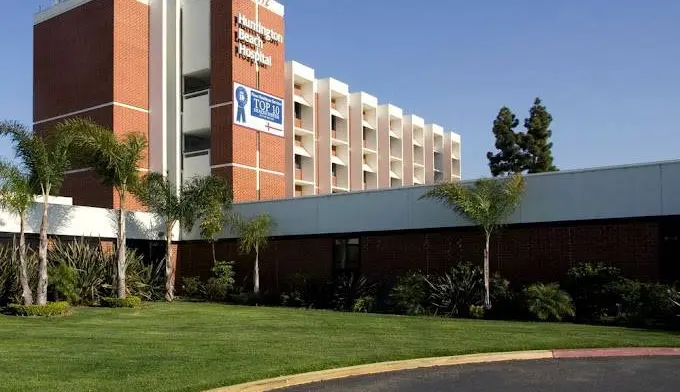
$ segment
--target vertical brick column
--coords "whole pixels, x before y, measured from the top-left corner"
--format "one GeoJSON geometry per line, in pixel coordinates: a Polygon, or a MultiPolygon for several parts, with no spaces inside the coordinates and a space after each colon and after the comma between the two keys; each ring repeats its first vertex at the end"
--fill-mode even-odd
{"type": "Polygon", "coordinates": [[[211,162],[213,174],[224,175],[233,190],[235,202],[285,197],[285,185],[284,178],[286,149],[284,138],[234,124],[233,113],[233,86],[235,82],[261,91],[284,100],[285,87],[284,74],[284,43],[265,42],[262,51],[273,59],[271,66],[257,65],[249,59],[241,57],[238,53],[238,31],[237,18],[240,13],[250,20],[256,21],[280,34],[284,34],[284,21],[282,17],[250,0],[212,0],[211,5],[211,123],[212,132],[211,143],[211,162]]]}

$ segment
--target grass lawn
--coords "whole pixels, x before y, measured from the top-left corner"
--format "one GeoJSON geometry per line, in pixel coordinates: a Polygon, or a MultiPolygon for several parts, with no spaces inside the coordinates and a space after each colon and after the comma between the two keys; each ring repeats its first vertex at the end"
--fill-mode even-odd
{"type": "Polygon", "coordinates": [[[104,390],[109,391],[195,391],[264,378],[335,367],[390,360],[472,353],[532,349],[622,346],[680,346],[680,335],[676,333],[564,324],[501,322],[355,314],[280,308],[260,308],[179,302],[146,304],[141,310],[82,308],[69,317],[46,319],[0,316],[0,391],[31,391],[35,390],[68,391],[104,390]]]}

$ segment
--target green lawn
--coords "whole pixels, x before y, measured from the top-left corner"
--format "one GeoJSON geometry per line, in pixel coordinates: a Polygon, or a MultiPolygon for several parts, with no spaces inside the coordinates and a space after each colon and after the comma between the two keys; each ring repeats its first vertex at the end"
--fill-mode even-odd
{"type": "Polygon", "coordinates": [[[62,391],[106,390],[111,391],[196,391],[263,378],[335,367],[390,360],[481,352],[582,347],[631,346],[680,346],[680,334],[566,324],[521,323],[353,314],[280,308],[244,307],[176,302],[172,304],[145,304],[141,310],[84,308],[75,310],[73,316],[50,319],[35,319],[0,316],[0,390],[13,391],[55,390],[62,391]]]}

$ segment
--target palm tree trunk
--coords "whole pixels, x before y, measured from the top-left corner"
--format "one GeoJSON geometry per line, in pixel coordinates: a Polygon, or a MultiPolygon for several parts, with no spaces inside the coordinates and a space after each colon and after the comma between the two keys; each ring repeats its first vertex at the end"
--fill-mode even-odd
{"type": "Polygon", "coordinates": [[[259,294],[260,289],[259,280],[259,247],[257,243],[255,246],[255,252],[256,258],[255,256],[254,271],[254,292],[255,294],[259,294]]]}
{"type": "Polygon", "coordinates": [[[47,290],[48,286],[47,263],[48,239],[47,231],[48,227],[48,209],[49,203],[48,199],[49,195],[49,187],[43,191],[43,214],[41,223],[39,239],[40,239],[39,246],[38,284],[37,286],[36,301],[36,305],[45,305],[47,302],[47,290]]]}
{"type": "Polygon", "coordinates": [[[484,284],[485,288],[484,299],[484,305],[487,310],[491,308],[490,292],[489,269],[489,259],[490,237],[490,233],[485,231],[485,237],[484,260],[484,284]]]}
{"type": "Polygon", "coordinates": [[[125,201],[125,188],[122,188],[119,192],[119,199],[120,203],[117,242],[117,290],[118,298],[125,298],[127,290],[126,289],[126,224],[125,201]]]}
{"type": "Polygon", "coordinates": [[[175,266],[174,261],[172,257],[172,232],[174,225],[174,223],[166,225],[166,286],[165,299],[169,302],[173,301],[174,297],[175,266]]]}
{"type": "Polygon", "coordinates": [[[33,305],[33,297],[31,288],[29,284],[27,269],[27,264],[25,236],[25,223],[26,213],[22,212],[20,216],[20,226],[19,249],[19,272],[20,282],[22,289],[22,296],[24,305],[33,305]]]}

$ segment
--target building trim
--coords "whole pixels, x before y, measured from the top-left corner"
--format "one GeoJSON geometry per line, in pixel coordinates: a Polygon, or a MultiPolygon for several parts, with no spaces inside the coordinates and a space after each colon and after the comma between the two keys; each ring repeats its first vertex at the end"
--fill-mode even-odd
{"type": "Polygon", "coordinates": [[[247,169],[252,170],[257,172],[261,172],[281,176],[285,176],[285,174],[281,172],[274,171],[255,167],[236,163],[227,163],[225,164],[211,165],[211,169],[214,169],[228,167],[234,167],[247,169]]]}
{"type": "Polygon", "coordinates": [[[218,104],[210,105],[211,110],[212,109],[221,107],[226,106],[233,104],[233,101],[230,101],[221,103],[218,104]]]}
{"type": "Polygon", "coordinates": [[[80,114],[111,106],[116,106],[128,109],[133,110],[139,111],[143,113],[148,114],[150,110],[141,108],[134,106],[113,101],[104,104],[98,105],[75,111],[34,122],[33,124],[36,125],[65,118],[74,116],[80,114]]]}
{"type": "MultiPolygon", "coordinates": [[[[467,225],[469,226],[453,226],[422,228],[394,229],[362,231],[314,233],[306,234],[274,234],[268,238],[273,241],[280,240],[329,239],[329,241],[338,238],[363,238],[420,234],[424,236],[431,235],[470,233],[470,232],[483,234],[477,226],[467,225]]],[[[661,224],[669,220],[680,220],[680,215],[659,215],[657,216],[645,216],[593,219],[582,219],[563,221],[555,221],[516,223],[506,225],[494,235],[501,237],[506,233],[514,230],[531,229],[582,227],[621,224],[643,224],[648,223],[661,224]]],[[[226,235],[223,233],[217,238],[216,243],[226,243],[239,240],[236,236],[231,233],[226,235]]],[[[204,239],[193,236],[184,236],[180,243],[187,244],[205,243],[204,239]]],[[[239,202],[237,208],[251,202],[239,202]]],[[[303,197],[315,197],[312,195],[303,197]]]]}
{"type": "MultiPolygon", "coordinates": [[[[41,10],[34,14],[34,25],[36,25],[52,18],[60,15],[92,1],[93,0],[68,0],[53,5],[45,8],[41,10]]],[[[145,5],[149,6],[149,0],[134,0],[145,5]]]]}

